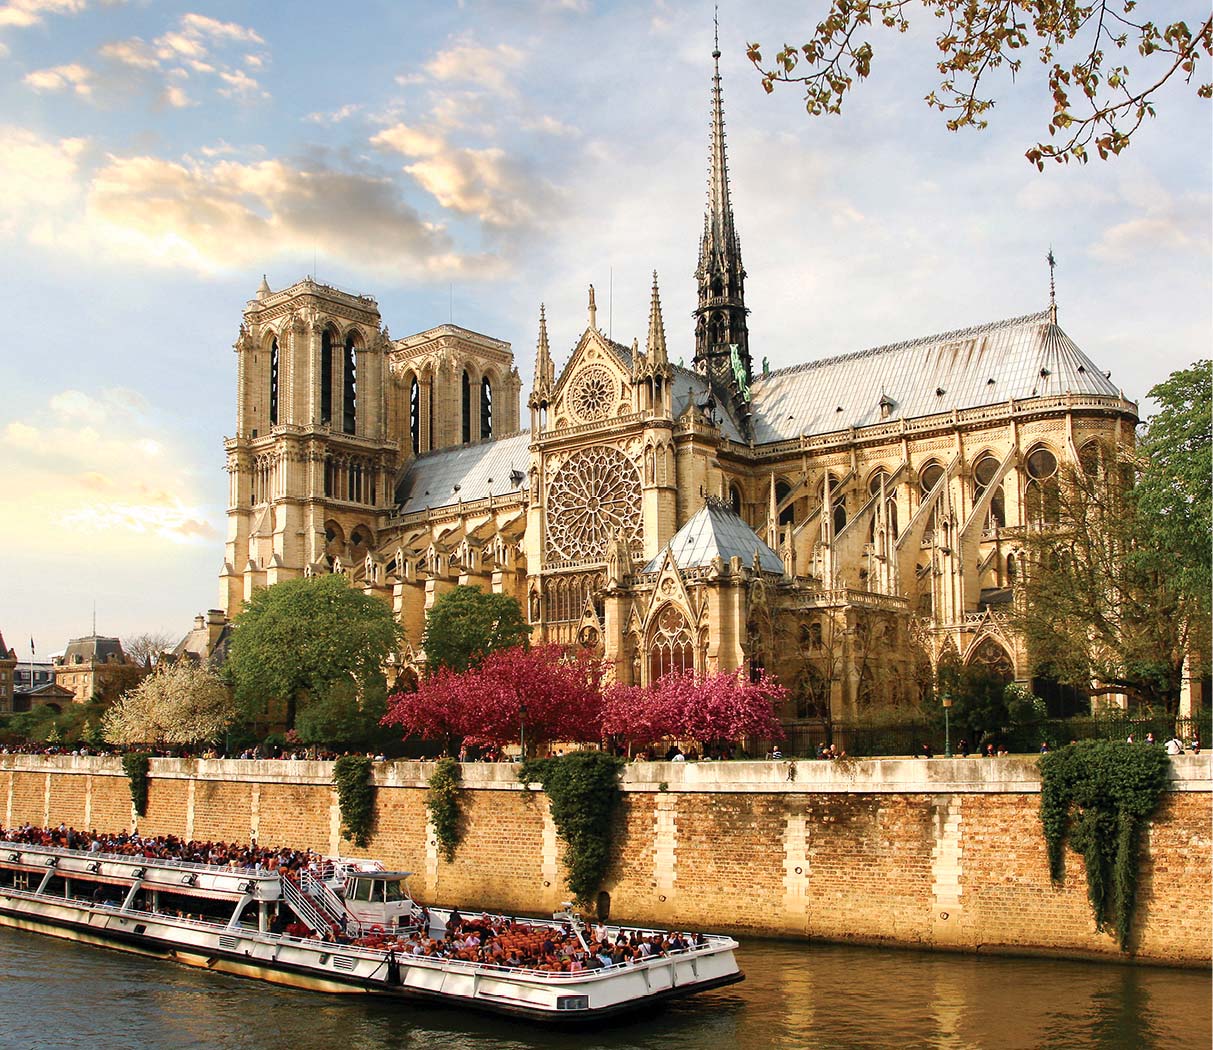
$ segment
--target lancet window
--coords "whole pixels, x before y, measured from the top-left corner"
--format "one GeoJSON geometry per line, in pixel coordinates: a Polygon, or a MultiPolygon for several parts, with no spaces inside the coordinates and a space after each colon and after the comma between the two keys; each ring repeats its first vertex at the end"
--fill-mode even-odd
{"type": "Polygon", "coordinates": [[[279,406],[280,366],[279,344],[276,337],[272,340],[270,356],[269,399],[269,418],[271,425],[276,425],[278,421],[279,406]]]}
{"type": "Polygon", "coordinates": [[[480,439],[488,439],[492,438],[493,423],[492,386],[490,380],[487,376],[481,380],[480,415],[480,439]]]}
{"type": "Polygon", "coordinates": [[[1047,447],[1039,446],[1028,454],[1025,466],[1028,477],[1025,496],[1027,519],[1028,523],[1036,524],[1057,522],[1059,507],[1059,493],[1057,477],[1058,462],[1054,454],[1047,447]]]}
{"type": "MultiPolygon", "coordinates": [[[[899,533],[897,506],[894,489],[890,482],[889,473],[883,469],[878,469],[869,480],[869,494],[878,497],[883,483],[885,487],[886,502],[885,507],[885,515],[893,538],[896,539],[899,533]]],[[[875,540],[876,518],[874,514],[869,531],[870,540],[875,540]]]]}
{"type": "Polygon", "coordinates": [[[356,431],[357,393],[357,349],[354,343],[353,335],[349,335],[345,343],[343,365],[343,431],[353,435],[356,431]]]}
{"type": "Polygon", "coordinates": [[[469,375],[466,370],[462,373],[461,384],[462,425],[461,436],[462,443],[467,444],[471,442],[471,420],[472,416],[471,403],[471,385],[469,375]]]}
{"type": "Polygon", "coordinates": [[[320,419],[322,424],[329,424],[332,420],[333,386],[333,335],[331,329],[325,329],[321,337],[320,390],[320,419]]]}
{"type": "Polygon", "coordinates": [[[409,405],[410,432],[412,444],[413,454],[419,454],[420,450],[421,423],[420,416],[420,388],[417,378],[413,377],[410,384],[409,405]]]}
{"type": "Polygon", "coordinates": [[[667,674],[694,670],[694,650],[690,626],[685,616],[673,604],[666,604],[661,609],[651,630],[648,648],[650,682],[654,682],[667,674]]]}

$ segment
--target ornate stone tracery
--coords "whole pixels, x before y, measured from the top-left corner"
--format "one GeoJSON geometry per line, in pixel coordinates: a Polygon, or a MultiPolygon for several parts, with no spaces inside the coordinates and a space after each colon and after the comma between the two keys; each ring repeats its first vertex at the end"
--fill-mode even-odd
{"type": "Polygon", "coordinates": [[[639,539],[642,532],[642,493],[639,473],[633,463],[619,450],[604,446],[596,446],[575,452],[554,475],[547,494],[547,544],[550,555],[578,562],[603,561],[608,543],[619,529],[629,543],[639,539]]]}
{"type": "Polygon", "coordinates": [[[569,394],[569,404],[575,415],[583,422],[594,422],[609,418],[613,415],[618,399],[618,382],[609,369],[602,364],[591,364],[583,369],[574,379],[569,394]]]}

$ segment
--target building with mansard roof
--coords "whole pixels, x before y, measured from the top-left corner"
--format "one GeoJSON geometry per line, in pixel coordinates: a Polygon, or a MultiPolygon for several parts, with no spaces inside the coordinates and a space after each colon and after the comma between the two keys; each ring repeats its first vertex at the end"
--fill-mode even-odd
{"type": "Polygon", "coordinates": [[[226,443],[231,495],[221,603],[231,616],[255,588],[300,575],[337,572],[391,604],[408,637],[404,661],[419,663],[426,612],[444,591],[470,584],[516,596],[540,640],[587,646],[604,656],[621,682],[646,683],[674,668],[771,670],[790,687],[788,722],[852,721],[873,710],[913,706],[926,694],[941,661],[981,663],[1007,679],[1029,680],[1030,660],[1008,622],[1025,526],[1048,517],[1062,464],[1121,456],[1133,443],[1138,411],[1059,326],[1056,308],[776,370],[756,369],[747,327],[746,278],[729,188],[719,61],[711,83],[710,191],[698,251],[693,368],[670,363],[656,274],[644,343],[617,344],[599,329],[592,287],[585,330],[558,370],[541,306],[528,430],[520,430],[521,386],[510,343],[447,323],[399,340],[388,335],[375,301],[306,280],[274,293],[265,282],[245,309],[238,340],[237,432],[226,443]]]}

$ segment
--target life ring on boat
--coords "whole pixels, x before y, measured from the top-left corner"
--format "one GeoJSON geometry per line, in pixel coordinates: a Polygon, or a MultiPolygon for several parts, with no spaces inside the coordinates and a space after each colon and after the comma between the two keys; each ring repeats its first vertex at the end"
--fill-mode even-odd
{"type": "Polygon", "coordinates": [[[384,928],[380,925],[373,925],[369,927],[368,933],[377,935],[384,933],[384,928]]]}

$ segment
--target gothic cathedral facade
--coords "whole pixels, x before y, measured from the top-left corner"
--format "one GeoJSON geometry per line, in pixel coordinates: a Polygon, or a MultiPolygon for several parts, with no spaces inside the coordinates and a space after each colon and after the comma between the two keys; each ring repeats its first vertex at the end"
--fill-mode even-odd
{"type": "Polygon", "coordinates": [[[1030,680],[1030,659],[1009,623],[1024,529],[1047,516],[1063,463],[1112,462],[1132,448],[1138,410],[1059,327],[1053,301],[1045,311],[771,371],[754,368],[747,326],[744,266],[729,192],[719,63],[712,81],[709,195],[698,259],[692,369],[671,363],[655,274],[644,346],[616,343],[599,329],[591,287],[586,330],[558,372],[541,307],[528,430],[520,430],[521,385],[510,344],[449,323],[399,340],[391,337],[373,300],[306,280],[274,293],[265,282],[246,307],[238,339],[237,433],[226,441],[230,491],[221,601],[231,617],[256,588],[303,575],[338,572],[391,605],[407,636],[401,671],[422,664],[425,614],[443,592],[468,583],[518,598],[538,640],[588,646],[607,660],[617,680],[644,684],[672,669],[772,671],[790,688],[787,722],[850,722],[874,710],[914,706],[928,693],[940,662],[981,663],[1007,679],[1030,680]]]}

